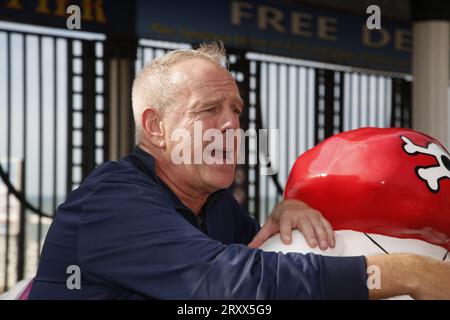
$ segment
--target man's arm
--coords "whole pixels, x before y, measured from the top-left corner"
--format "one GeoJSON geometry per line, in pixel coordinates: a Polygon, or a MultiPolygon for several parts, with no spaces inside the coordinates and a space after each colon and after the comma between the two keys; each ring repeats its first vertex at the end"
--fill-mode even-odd
{"type": "MultiPolygon", "coordinates": [[[[169,299],[368,299],[366,259],[362,257],[327,257],[311,254],[283,254],[251,249],[244,245],[224,245],[211,239],[191,225],[174,210],[167,207],[165,195],[147,194],[148,186],[143,183],[126,184],[114,182],[101,183],[84,203],[82,217],[79,227],[79,251],[80,267],[87,280],[114,285],[143,295],[150,298],[169,299]]],[[[449,283],[450,276],[441,265],[424,264],[429,275],[425,278],[420,274],[421,268],[409,274],[414,260],[406,263],[387,255],[380,259],[369,257],[367,262],[379,265],[382,270],[382,288],[380,294],[370,297],[375,298],[406,293],[418,298],[434,297],[429,293],[449,283]],[[404,283],[392,278],[404,273],[409,281],[404,283]],[[430,282],[423,288],[419,287],[426,281],[430,282]],[[405,289],[405,283],[411,283],[411,287],[405,289]],[[438,278],[441,273],[445,275],[444,279],[438,278]]]]}
{"type": "Polygon", "coordinates": [[[82,217],[79,229],[79,247],[80,267],[87,280],[123,288],[150,298],[169,299],[368,299],[368,290],[366,284],[366,263],[364,257],[326,257],[310,254],[284,254],[251,249],[244,245],[236,244],[225,245],[213,240],[194,227],[173,209],[167,206],[167,200],[164,195],[148,192],[148,185],[136,183],[131,184],[102,182],[84,203],[82,217]]]}
{"type": "Polygon", "coordinates": [[[410,254],[390,254],[388,255],[379,255],[366,257],[366,262],[368,267],[375,266],[379,268],[381,277],[381,285],[379,289],[369,289],[369,299],[380,299],[403,295],[409,295],[416,299],[450,299],[450,264],[447,262],[441,262],[431,258],[410,254]]]}
{"type": "MultiPolygon", "coordinates": [[[[377,265],[381,274],[381,288],[369,290],[369,299],[380,299],[403,295],[410,295],[417,299],[450,299],[450,263],[440,262],[434,259],[410,254],[392,254],[365,257],[368,268],[377,265]]],[[[331,226],[321,214],[301,201],[291,200],[284,200],[277,205],[264,226],[249,245],[251,247],[257,247],[275,233],[280,232],[284,243],[289,244],[290,240],[284,241],[283,236],[290,238],[291,230],[297,228],[304,234],[310,246],[314,248],[318,241],[327,241],[334,246],[334,237],[329,235],[334,233],[331,226]]]]}

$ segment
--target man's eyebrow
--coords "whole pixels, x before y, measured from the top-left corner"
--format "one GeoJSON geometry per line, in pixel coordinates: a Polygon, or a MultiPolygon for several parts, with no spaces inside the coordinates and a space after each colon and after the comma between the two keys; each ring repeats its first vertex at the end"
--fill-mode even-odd
{"type": "MultiPolygon", "coordinates": [[[[194,105],[194,109],[199,109],[205,107],[209,105],[214,105],[219,104],[223,102],[224,98],[215,98],[217,99],[212,99],[204,100],[200,101],[194,105]]],[[[244,106],[244,102],[242,98],[240,97],[235,97],[234,99],[233,97],[233,102],[237,103],[242,107],[244,106]]]]}
{"type": "Polygon", "coordinates": [[[209,106],[216,105],[220,103],[221,103],[222,99],[211,99],[207,100],[202,100],[195,103],[194,104],[191,109],[191,111],[195,112],[209,106]]]}

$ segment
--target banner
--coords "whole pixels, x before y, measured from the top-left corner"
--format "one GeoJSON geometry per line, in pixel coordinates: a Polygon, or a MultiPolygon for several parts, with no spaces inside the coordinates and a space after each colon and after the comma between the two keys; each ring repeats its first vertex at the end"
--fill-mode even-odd
{"type": "Polygon", "coordinates": [[[357,14],[305,5],[293,1],[209,0],[184,1],[180,0],[163,1],[149,0],[137,0],[137,31],[140,37],[192,43],[199,43],[205,40],[220,39],[228,46],[265,53],[331,63],[398,72],[411,72],[411,50],[412,46],[411,23],[404,21],[395,21],[382,19],[382,29],[369,31],[366,26],[368,15],[364,12],[357,14]]]}
{"type": "Polygon", "coordinates": [[[228,47],[309,60],[381,70],[411,73],[411,52],[412,44],[411,25],[409,21],[384,19],[381,11],[381,30],[367,30],[366,23],[368,16],[365,12],[353,13],[336,9],[328,9],[287,0],[194,0],[190,1],[180,0],[36,0],[0,0],[0,19],[25,23],[65,28],[67,19],[66,8],[72,4],[80,5],[83,31],[100,32],[110,36],[135,37],[195,44],[210,40],[222,40],[228,47]]]}

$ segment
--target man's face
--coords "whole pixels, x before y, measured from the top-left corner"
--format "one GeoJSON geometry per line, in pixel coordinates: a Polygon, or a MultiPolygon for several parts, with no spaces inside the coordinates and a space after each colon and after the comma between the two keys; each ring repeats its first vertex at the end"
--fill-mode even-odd
{"type": "Polygon", "coordinates": [[[243,105],[236,83],[231,75],[225,69],[217,67],[214,63],[201,59],[195,59],[178,64],[172,69],[171,80],[173,84],[181,88],[175,102],[175,107],[164,115],[163,120],[166,145],[165,160],[169,161],[175,176],[181,183],[185,183],[198,190],[210,193],[230,186],[233,180],[236,164],[238,146],[235,139],[231,140],[235,142],[233,146],[226,143],[225,134],[227,130],[235,130],[240,129],[239,116],[242,111],[243,105]],[[191,151],[190,164],[173,164],[172,151],[180,144],[180,140],[174,141],[171,137],[175,130],[182,133],[181,129],[190,134],[190,140],[186,140],[191,151]],[[202,137],[204,132],[214,128],[220,136],[221,143],[215,144],[215,137],[208,141],[203,141],[202,137]],[[215,163],[205,163],[205,155],[213,159],[215,163]],[[201,163],[195,162],[195,154],[201,156],[201,163]],[[211,148],[214,144],[218,148],[211,148]]]}

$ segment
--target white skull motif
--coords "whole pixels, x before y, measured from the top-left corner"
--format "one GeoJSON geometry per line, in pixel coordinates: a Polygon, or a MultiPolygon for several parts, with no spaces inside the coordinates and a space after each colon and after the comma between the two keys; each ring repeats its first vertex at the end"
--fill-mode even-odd
{"type": "Polygon", "coordinates": [[[450,156],[448,152],[442,147],[435,143],[429,143],[427,147],[422,147],[414,144],[411,140],[404,136],[401,136],[401,138],[405,143],[402,148],[409,154],[413,154],[420,153],[433,156],[437,162],[437,166],[425,167],[417,167],[416,171],[418,175],[422,180],[426,181],[428,188],[433,192],[439,192],[439,180],[445,178],[450,178],[450,156]]]}

